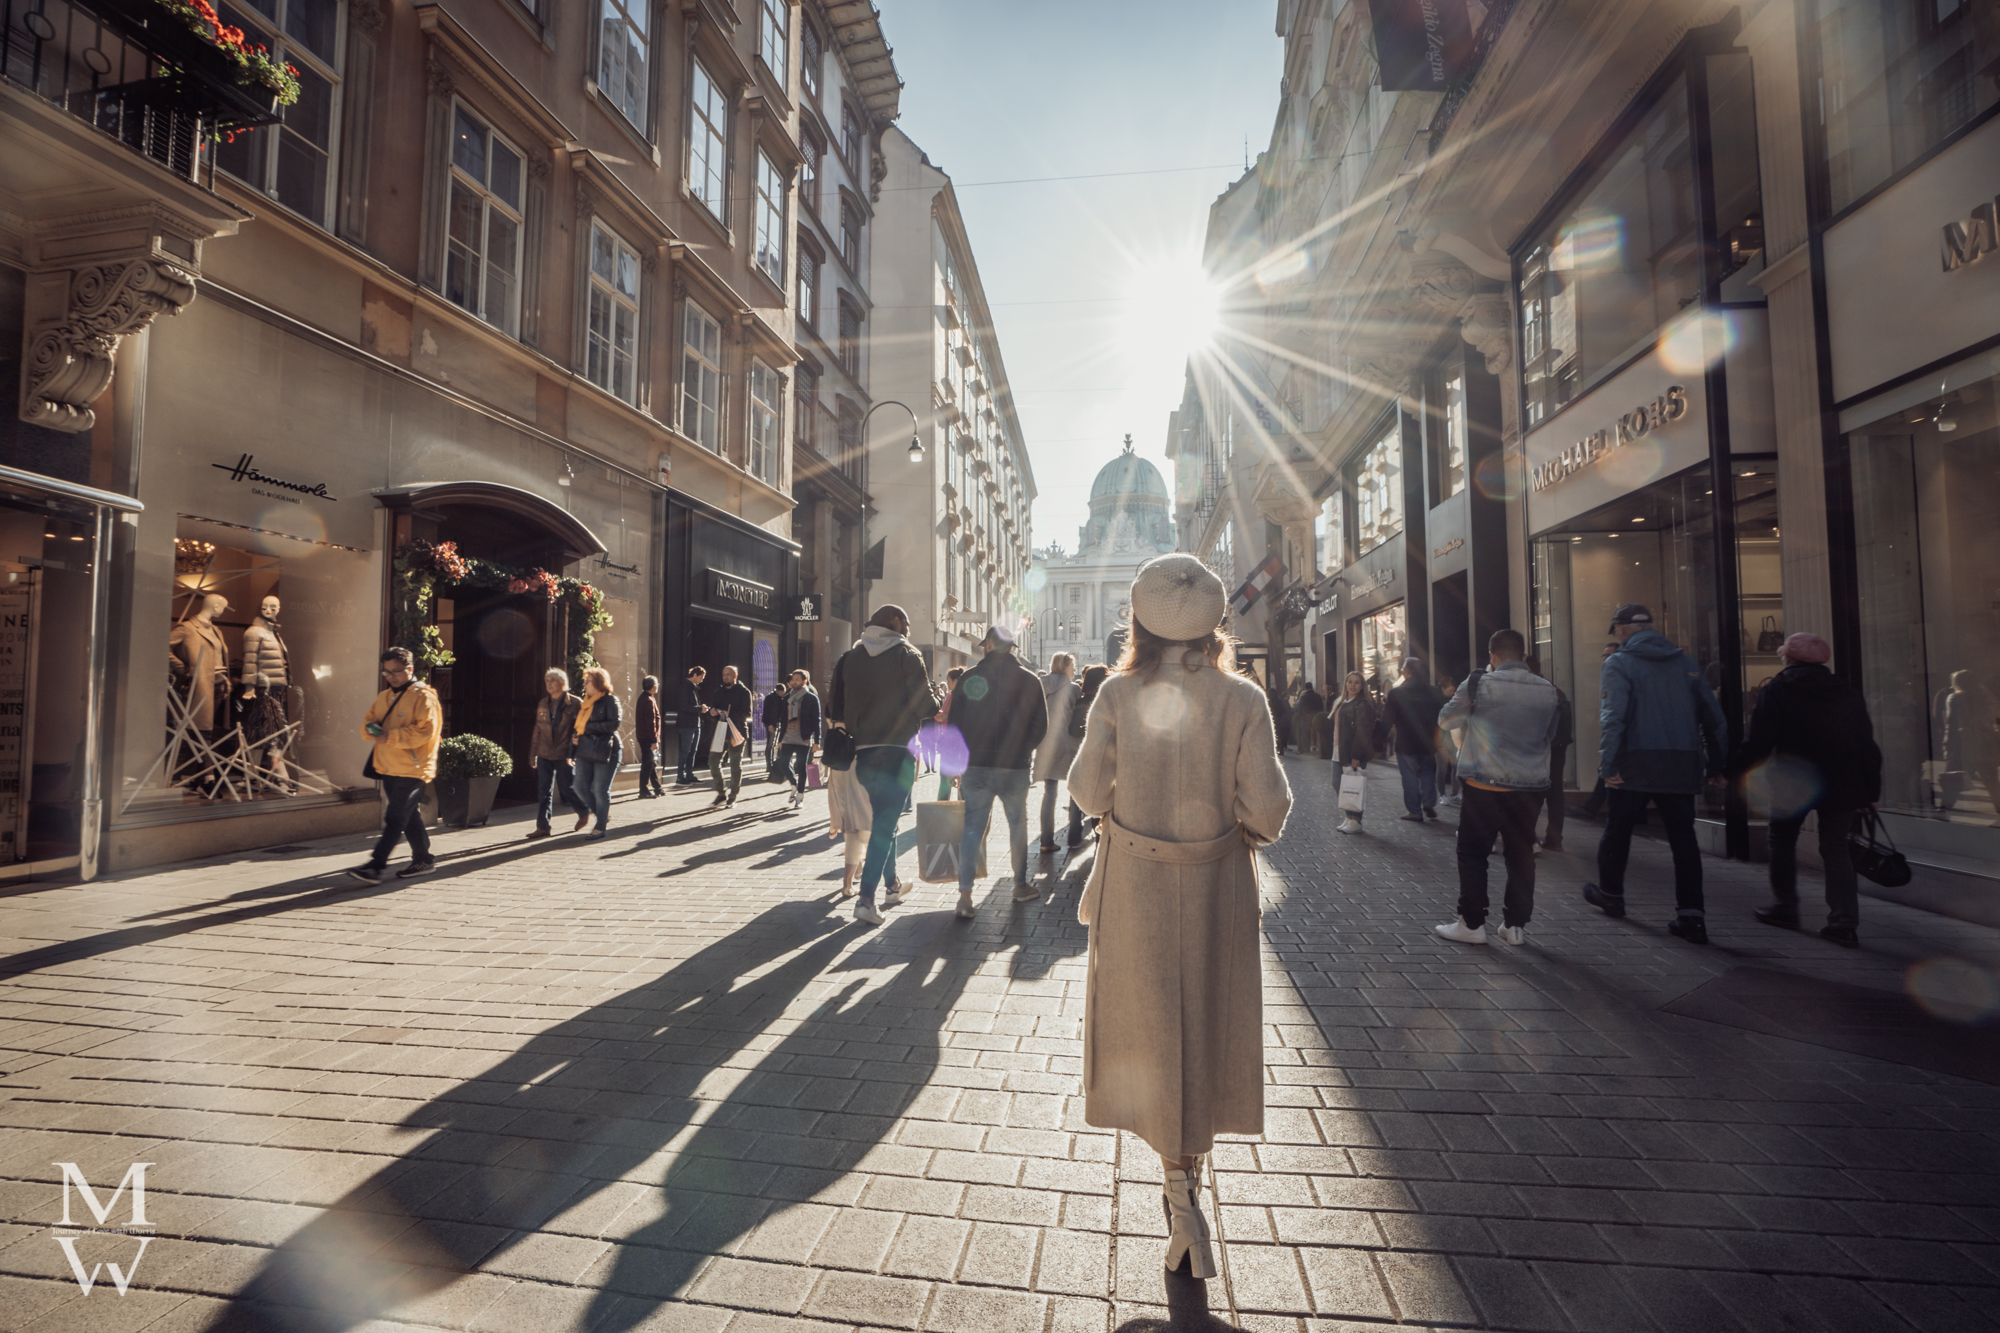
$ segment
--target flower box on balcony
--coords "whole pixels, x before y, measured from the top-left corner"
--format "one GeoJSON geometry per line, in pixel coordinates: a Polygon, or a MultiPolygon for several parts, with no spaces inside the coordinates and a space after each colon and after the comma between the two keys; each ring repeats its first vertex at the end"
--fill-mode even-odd
{"type": "Polygon", "coordinates": [[[82,0],[86,6],[145,45],[162,64],[172,67],[181,77],[179,92],[189,100],[206,102],[220,127],[244,127],[275,122],[282,106],[297,100],[297,80],[285,71],[288,87],[275,83],[269,70],[259,71],[258,62],[278,69],[260,47],[241,57],[220,45],[196,25],[206,22],[196,6],[164,0],[82,0]]]}

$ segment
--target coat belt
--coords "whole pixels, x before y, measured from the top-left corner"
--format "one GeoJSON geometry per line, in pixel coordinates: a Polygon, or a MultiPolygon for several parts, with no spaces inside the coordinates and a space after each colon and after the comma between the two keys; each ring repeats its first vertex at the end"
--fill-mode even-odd
{"type": "Polygon", "coordinates": [[[1180,842],[1144,837],[1120,826],[1107,814],[1102,823],[1110,831],[1110,843],[1119,853],[1141,860],[1159,863],[1193,865],[1210,863],[1222,859],[1233,852],[1246,847],[1247,843],[1240,827],[1212,840],[1200,842],[1180,842]]]}

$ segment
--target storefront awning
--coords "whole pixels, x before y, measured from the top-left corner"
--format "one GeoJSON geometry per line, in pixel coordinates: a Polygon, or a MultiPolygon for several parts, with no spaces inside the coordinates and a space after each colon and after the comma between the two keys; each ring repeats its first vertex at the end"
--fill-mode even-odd
{"type": "Polygon", "coordinates": [[[519,488],[491,482],[464,481],[414,484],[389,488],[373,493],[384,506],[395,510],[435,509],[455,505],[493,509],[513,514],[538,525],[563,544],[571,560],[579,560],[605,553],[608,548],[585,524],[563,509],[540,496],[519,488]]]}

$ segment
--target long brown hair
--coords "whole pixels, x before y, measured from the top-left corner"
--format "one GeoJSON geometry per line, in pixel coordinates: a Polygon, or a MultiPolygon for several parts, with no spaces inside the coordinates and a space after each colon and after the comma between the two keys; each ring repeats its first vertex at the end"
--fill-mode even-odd
{"type": "Polygon", "coordinates": [[[1234,670],[1237,640],[1218,627],[1202,637],[1191,640],[1169,640],[1154,634],[1135,619],[1130,624],[1130,636],[1119,660],[1113,669],[1120,675],[1135,674],[1151,675],[1162,663],[1170,649],[1179,649],[1179,660],[1184,669],[1191,672],[1199,669],[1205,663],[1225,672],[1234,670]]]}

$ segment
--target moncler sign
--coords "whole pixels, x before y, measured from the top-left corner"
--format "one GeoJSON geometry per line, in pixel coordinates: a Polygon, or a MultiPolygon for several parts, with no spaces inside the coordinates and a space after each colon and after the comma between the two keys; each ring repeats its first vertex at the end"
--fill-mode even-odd
{"type": "Polygon", "coordinates": [[[1635,442],[1686,415],[1688,410],[1687,391],[1683,385],[1672,385],[1660,396],[1649,402],[1639,404],[1618,418],[1615,423],[1596,430],[1531,470],[1530,481],[1534,491],[1541,491],[1604,459],[1615,449],[1635,442]]]}

